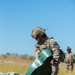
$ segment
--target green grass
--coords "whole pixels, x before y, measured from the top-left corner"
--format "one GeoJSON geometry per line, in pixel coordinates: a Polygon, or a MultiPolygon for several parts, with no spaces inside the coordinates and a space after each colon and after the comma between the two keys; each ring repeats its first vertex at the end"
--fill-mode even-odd
{"type": "MultiPolygon", "coordinates": [[[[16,72],[20,74],[24,75],[27,70],[29,67],[30,63],[34,62],[33,61],[33,60],[27,59],[23,59],[18,57],[18,59],[14,57],[15,58],[10,57],[12,58],[3,58],[1,55],[0,58],[0,72],[5,73],[9,72],[13,71],[11,72],[16,72]]],[[[61,62],[58,75],[75,75],[75,67],[73,72],[66,72],[65,69],[65,65],[66,64],[62,63],[61,62]]],[[[32,57],[30,58],[32,59],[32,57]]]]}
{"type": "Polygon", "coordinates": [[[28,66],[22,65],[13,65],[7,64],[9,65],[3,64],[1,64],[0,67],[0,72],[5,73],[9,72],[13,71],[11,72],[16,72],[20,74],[24,74],[25,72],[28,68],[28,66]]]}
{"type": "MultiPolygon", "coordinates": [[[[11,72],[11,71],[16,72],[20,74],[23,74],[24,75],[29,66],[21,65],[14,65],[16,64],[13,65],[9,64],[5,65],[7,64],[1,64],[0,67],[0,72],[4,73],[11,72]]],[[[64,68],[65,67],[59,69],[59,74],[57,75],[75,75],[75,71],[71,72],[66,72],[64,68]]],[[[74,70],[75,70],[75,69],[74,68],[74,70]]]]}
{"type": "Polygon", "coordinates": [[[72,73],[71,71],[66,72],[63,67],[63,69],[60,68],[59,73],[58,75],[75,75],[75,70],[74,72],[75,68],[72,73]]]}

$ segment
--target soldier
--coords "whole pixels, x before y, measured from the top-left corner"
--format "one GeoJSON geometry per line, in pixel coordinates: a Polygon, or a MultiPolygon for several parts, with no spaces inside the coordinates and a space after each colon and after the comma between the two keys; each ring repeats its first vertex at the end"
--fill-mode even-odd
{"type": "Polygon", "coordinates": [[[32,38],[36,39],[37,41],[36,45],[34,47],[34,53],[36,58],[43,49],[47,49],[51,50],[52,54],[53,54],[53,58],[51,62],[50,63],[52,67],[52,74],[50,75],[57,75],[58,74],[59,66],[59,60],[60,54],[59,56],[60,52],[59,54],[60,50],[59,52],[60,47],[56,41],[55,41],[53,37],[49,37],[51,38],[47,37],[47,36],[45,32],[45,29],[41,28],[42,27],[39,27],[35,28],[32,32],[32,38]]]}
{"type": "Polygon", "coordinates": [[[67,53],[65,55],[65,61],[64,61],[66,65],[66,71],[70,71],[68,70],[73,71],[74,65],[73,64],[74,56],[72,52],[71,53],[71,49],[68,45],[67,49],[67,53]]]}

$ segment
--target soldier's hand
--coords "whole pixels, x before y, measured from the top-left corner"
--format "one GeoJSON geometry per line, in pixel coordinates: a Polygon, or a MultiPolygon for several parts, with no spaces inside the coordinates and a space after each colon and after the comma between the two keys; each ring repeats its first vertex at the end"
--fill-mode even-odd
{"type": "Polygon", "coordinates": [[[69,58],[69,60],[72,60],[72,58],[69,58]]]}
{"type": "Polygon", "coordinates": [[[54,65],[54,61],[53,58],[50,62],[51,65],[54,65]]]}

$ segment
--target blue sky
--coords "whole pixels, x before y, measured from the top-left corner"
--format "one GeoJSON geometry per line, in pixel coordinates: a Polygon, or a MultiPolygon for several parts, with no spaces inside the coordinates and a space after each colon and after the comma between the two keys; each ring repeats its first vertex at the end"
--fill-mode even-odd
{"type": "Polygon", "coordinates": [[[72,52],[75,53],[75,1],[73,0],[0,0],[0,54],[4,54],[8,52],[11,53],[25,54],[30,55],[34,55],[34,46],[36,42],[36,40],[31,37],[31,33],[34,28],[39,26],[45,28],[46,30],[47,28],[46,33],[50,38],[51,36],[55,38],[55,39],[59,44],[61,48],[65,53],[66,51],[66,47],[69,46],[72,48],[72,52]]]}

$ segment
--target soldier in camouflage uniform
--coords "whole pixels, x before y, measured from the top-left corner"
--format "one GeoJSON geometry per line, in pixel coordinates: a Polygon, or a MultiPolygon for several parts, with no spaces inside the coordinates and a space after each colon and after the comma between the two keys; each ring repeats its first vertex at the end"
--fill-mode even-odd
{"type": "Polygon", "coordinates": [[[59,62],[60,52],[59,54],[60,50],[59,51],[60,47],[56,41],[55,41],[53,37],[49,37],[51,38],[47,37],[47,35],[45,33],[45,29],[41,28],[42,27],[39,27],[35,28],[32,32],[32,37],[36,39],[37,41],[37,43],[34,47],[34,51],[36,58],[43,49],[47,49],[51,50],[52,54],[53,54],[53,58],[51,62],[50,63],[52,66],[52,74],[50,75],[57,75],[58,74],[59,66],[59,62]]]}
{"type": "Polygon", "coordinates": [[[68,70],[73,71],[74,65],[73,64],[74,56],[72,52],[71,53],[71,49],[68,45],[67,50],[68,53],[65,54],[65,61],[66,67],[66,71],[70,71],[68,70]]]}

